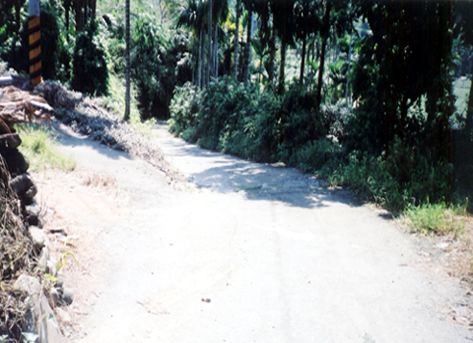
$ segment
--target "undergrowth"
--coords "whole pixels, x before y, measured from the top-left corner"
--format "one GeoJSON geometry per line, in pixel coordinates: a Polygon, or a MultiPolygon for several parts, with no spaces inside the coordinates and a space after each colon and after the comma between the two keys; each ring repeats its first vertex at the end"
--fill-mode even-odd
{"type": "Polygon", "coordinates": [[[433,204],[427,203],[416,206],[409,206],[404,213],[404,217],[407,221],[413,231],[425,234],[437,234],[442,235],[451,234],[457,237],[463,233],[465,225],[464,221],[462,217],[466,215],[466,206],[450,206],[444,203],[433,204]]]}

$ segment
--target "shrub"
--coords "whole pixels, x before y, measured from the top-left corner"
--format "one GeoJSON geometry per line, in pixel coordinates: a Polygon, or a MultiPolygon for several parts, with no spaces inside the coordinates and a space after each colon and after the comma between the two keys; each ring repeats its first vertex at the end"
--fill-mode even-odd
{"type": "Polygon", "coordinates": [[[275,117],[275,119],[280,121],[281,135],[280,143],[278,148],[279,158],[287,162],[299,147],[313,140],[324,138],[329,132],[329,122],[322,111],[315,112],[316,104],[316,96],[298,83],[295,83],[289,87],[288,91],[282,96],[280,107],[275,117]]]}
{"type": "Polygon", "coordinates": [[[103,95],[107,93],[108,89],[108,71],[105,56],[105,52],[101,44],[97,38],[97,25],[94,21],[87,25],[83,31],[77,34],[73,57],[73,71],[72,86],[75,90],[92,95],[103,95]]]}
{"type": "Polygon", "coordinates": [[[331,185],[347,186],[361,196],[366,199],[374,201],[392,210],[397,211],[404,207],[406,199],[394,177],[387,172],[386,163],[382,156],[376,157],[372,156],[365,152],[355,151],[349,154],[347,163],[341,165],[335,170],[329,178],[331,185]]]}
{"type": "Polygon", "coordinates": [[[71,56],[69,51],[67,50],[63,35],[61,34],[63,30],[60,11],[52,1],[48,1],[41,7],[41,24],[42,46],[42,66],[43,78],[48,79],[64,81],[68,81],[70,77],[69,73],[70,69],[71,56]]]}
{"type": "Polygon", "coordinates": [[[341,152],[341,148],[340,144],[331,141],[327,139],[322,139],[318,140],[312,141],[300,147],[296,152],[292,158],[291,163],[305,171],[314,172],[324,167],[327,163],[338,159],[341,152]]]}
{"type": "Polygon", "coordinates": [[[388,149],[388,153],[385,158],[387,171],[394,177],[399,184],[399,187],[406,190],[410,198],[408,203],[417,204],[425,202],[444,202],[451,199],[452,189],[451,179],[452,171],[452,166],[445,161],[437,160],[432,156],[432,152],[425,148],[420,148],[418,143],[412,146],[402,142],[399,138],[395,138],[393,142],[388,149]]]}
{"type": "Polygon", "coordinates": [[[223,133],[223,139],[219,143],[220,148],[224,151],[256,161],[275,161],[277,157],[275,153],[280,135],[278,121],[275,119],[274,114],[278,106],[278,99],[271,93],[261,94],[255,91],[250,93],[248,102],[239,101],[238,92],[233,100],[239,103],[239,110],[236,114],[234,120],[227,125],[223,133]]]}
{"type": "Polygon", "coordinates": [[[184,86],[176,88],[170,106],[171,117],[169,123],[171,132],[182,136],[185,140],[192,141],[194,140],[194,134],[190,134],[191,132],[195,133],[195,129],[197,125],[197,114],[199,113],[201,92],[195,86],[190,83],[186,83],[184,86]]]}
{"type": "Polygon", "coordinates": [[[254,160],[263,161],[274,159],[277,146],[278,127],[275,115],[279,101],[273,93],[262,93],[255,87],[247,87],[228,78],[223,78],[217,81],[212,82],[206,90],[199,91],[193,86],[189,84],[176,88],[171,105],[171,116],[170,123],[171,131],[191,141],[198,141],[200,145],[206,148],[223,151],[254,160]]]}
{"type": "Polygon", "coordinates": [[[416,205],[432,201],[437,202],[449,201],[451,193],[451,165],[445,162],[433,160],[427,151],[421,152],[417,147],[410,147],[396,139],[387,151],[379,155],[371,154],[367,152],[354,151],[348,155],[347,161],[338,165],[334,170],[328,172],[331,184],[348,186],[364,197],[384,206],[397,213],[408,205],[416,205]]]}

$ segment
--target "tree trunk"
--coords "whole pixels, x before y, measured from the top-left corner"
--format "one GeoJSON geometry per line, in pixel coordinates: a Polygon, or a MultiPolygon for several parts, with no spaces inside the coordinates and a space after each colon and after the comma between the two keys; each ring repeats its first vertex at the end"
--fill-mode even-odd
{"type": "Polygon", "coordinates": [[[239,35],[241,8],[241,0],[237,0],[236,3],[236,26],[235,30],[234,51],[234,66],[233,75],[235,80],[238,81],[239,67],[239,35]]]}
{"type": "Polygon", "coordinates": [[[323,84],[323,79],[325,59],[326,49],[329,34],[330,30],[330,15],[332,3],[327,2],[325,10],[323,22],[322,39],[322,44],[320,54],[319,70],[318,77],[318,81],[316,95],[316,105],[318,110],[321,104],[322,96],[321,96],[323,84]]]}
{"type": "Polygon", "coordinates": [[[76,32],[78,32],[82,30],[84,25],[84,18],[83,11],[83,7],[81,2],[77,0],[75,0],[74,4],[75,20],[76,32]]]}
{"type": "Polygon", "coordinates": [[[251,53],[251,42],[252,32],[253,12],[249,11],[247,27],[247,39],[245,47],[244,56],[244,63],[243,78],[244,83],[248,83],[250,76],[251,53]]]}
{"type": "Polygon", "coordinates": [[[408,98],[405,94],[401,99],[400,110],[400,119],[398,125],[399,125],[396,129],[397,136],[403,139],[406,125],[407,121],[407,117],[409,108],[408,103],[408,98]]]}
{"type": "Polygon", "coordinates": [[[345,92],[345,99],[347,106],[347,107],[351,107],[350,85],[349,75],[350,75],[352,67],[351,63],[352,53],[352,41],[350,37],[348,56],[348,61],[349,65],[346,77],[345,92]]]}
{"type": "Polygon", "coordinates": [[[70,12],[71,0],[65,0],[64,6],[65,14],[65,23],[67,34],[66,33],[66,38],[69,42],[69,37],[70,19],[70,12]]]}
{"type": "Polygon", "coordinates": [[[278,88],[278,92],[282,94],[284,92],[285,88],[285,69],[286,59],[287,43],[283,40],[281,43],[281,52],[279,80],[278,88]]]}
{"type": "Polygon", "coordinates": [[[213,44],[212,40],[213,34],[212,30],[213,24],[212,26],[213,20],[212,16],[213,14],[213,0],[209,0],[208,17],[208,56],[207,67],[206,84],[209,85],[212,74],[212,58],[213,54],[212,52],[213,44]]]}
{"type": "Polygon", "coordinates": [[[307,39],[307,38],[305,34],[304,33],[302,44],[301,60],[300,77],[300,82],[301,86],[304,82],[305,68],[306,49],[307,39]]]}
{"type": "Polygon", "coordinates": [[[215,32],[214,51],[214,70],[215,76],[218,80],[219,66],[219,51],[218,32],[218,27],[216,24],[215,28],[215,32]]]}
{"type": "Polygon", "coordinates": [[[96,0],[90,0],[88,6],[88,15],[89,19],[95,20],[96,18],[96,0]]]}
{"type": "Polygon", "coordinates": [[[468,104],[467,108],[466,123],[466,131],[470,138],[471,139],[473,139],[473,62],[472,64],[472,68],[471,75],[472,73],[471,79],[471,83],[470,87],[468,104]]]}
{"type": "Polygon", "coordinates": [[[130,118],[131,96],[131,68],[130,47],[131,43],[130,26],[130,0],[126,0],[126,9],[125,7],[126,15],[125,27],[126,33],[126,79],[125,102],[125,107],[124,120],[128,122],[130,118]]]}
{"type": "Polygon", "coordinates": [[[259,57],[259,70],[258,83],[261,84],[264,78],[264,51],[262,48],[259,57]]]}
{"type": "Polygon", "coordinates": [[[22,3],[18,1],[15,4],[15,25],[18,32],[21,30],[21,13],[22,3]]]}
{"type": "Polygon", "coordinates": [[[271,36],[269,44],[269,56],[268,77],[268,82],[271,88],[272,88],[274,84],[275,68],[276,48],[276,37],[273,29],[273,31],[271,34],[271,36]]]}
{"type": "Polygon", "coordinates": [[[203,54],[204,47],[203,34],[204,31],[203,26],[200,28],[199,41],[199,47],[197,75],[197,86],[200,88],[204,87],[203,86],[203,54]]]}

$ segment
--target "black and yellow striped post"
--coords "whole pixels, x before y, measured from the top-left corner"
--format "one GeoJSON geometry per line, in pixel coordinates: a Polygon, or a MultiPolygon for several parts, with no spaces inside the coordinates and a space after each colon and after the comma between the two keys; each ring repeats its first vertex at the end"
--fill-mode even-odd
{"type": "Polygon", "coordinates": [[[42,82],[41,72],[42,70],[41,37],[40,14],[40,0],[29,0],[29,6],[28,36],[29,47],[29,72],[31,83],[33,87],[37,85],[42,82]]]}

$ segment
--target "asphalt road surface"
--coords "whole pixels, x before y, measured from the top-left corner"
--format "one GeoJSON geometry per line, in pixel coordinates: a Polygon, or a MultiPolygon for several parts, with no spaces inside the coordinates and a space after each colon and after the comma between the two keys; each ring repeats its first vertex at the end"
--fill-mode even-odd
{"type": "Polygon", "coordinates": [[[77,267],[66,280],[74,290],[76,300],[72,306],[73,318],[78,324],[71,340],[77,342],[250,343],[386,342],[401,343],[428,342],[472,342],[472,332],[452,318],[451,311],[465,302],[465,292],[457,280],[432,267],[423,254],[417,240],[401,229],[380,211],[354,201],[347,193],[330,191],[316,179],[289,168],[253,163],[197,148],[171,136],[163,125],[152,132],[169,162],[188,178],[189,186],[176,188],[167,184],[166,177],[143,161],[112,151],[84,138],[65,135],[61,137],[61,149],[77,161],[77,172],[44,184],[50,195],[47,200],[61,219],[70,226],[71,236],[76,237],[77,267]],[[102,186],[92,187],[89,181],[95,178],[104,181],[102,186]]]}

